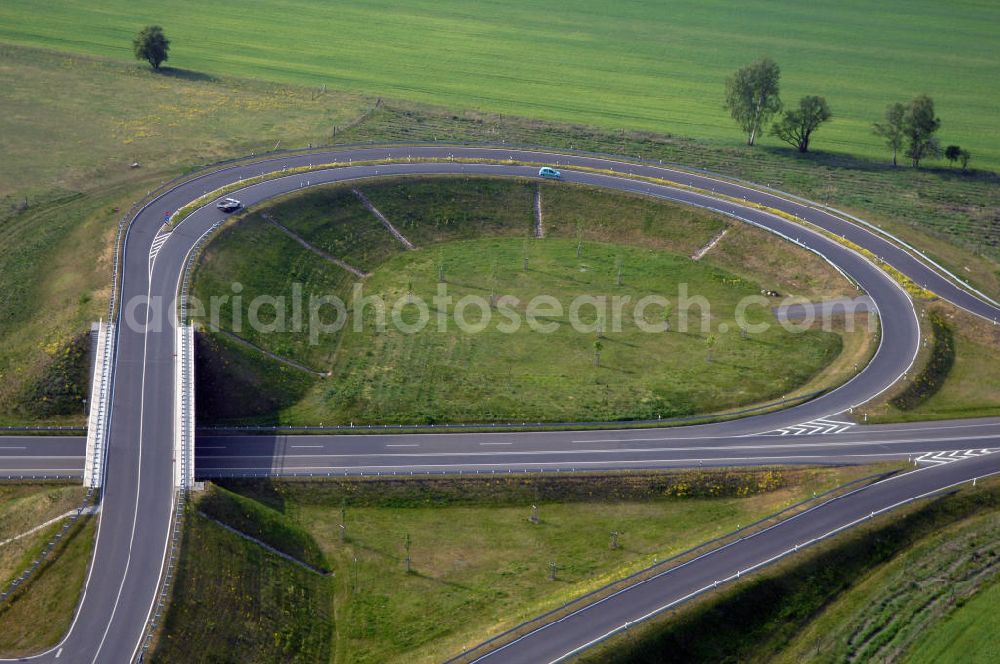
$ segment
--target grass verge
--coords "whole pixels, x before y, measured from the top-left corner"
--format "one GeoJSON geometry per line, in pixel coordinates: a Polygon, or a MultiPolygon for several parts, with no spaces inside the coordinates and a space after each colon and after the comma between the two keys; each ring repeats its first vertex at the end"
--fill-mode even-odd
{"type": "MultiPolygon", "coordinates": [[[[82,518],[65,534],[57,547],[49,556],[47,560],[32,576],[30,580],[0,606],[0,656],[17,657],[30,654],[55,645],[64,635],[70,626],[83,586],[93,549],[97,521],[90,516],[82,518]]],[[[56,524],[32,538],[36,553],[48,542],[60,525],[56,524]]],[[[24,562],[29,563],[34,554],[29,552],[24,562]]]]}

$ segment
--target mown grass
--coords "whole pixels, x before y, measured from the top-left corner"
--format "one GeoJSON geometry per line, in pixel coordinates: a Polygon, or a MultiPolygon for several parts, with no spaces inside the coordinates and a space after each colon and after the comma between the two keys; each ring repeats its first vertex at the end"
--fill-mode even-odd
{"type": "Polygon", "coordinates": [[[968,664],[986,664],[1000,659],[1000,648],[995,637],[1000,625],[997,620],[1000,616],[1000,584],[995,579],[989,587],[981,590],[957,608],[952,614],[929,630],[915,644],[907,661],[913,664],[931,664],[943,661],[957,653],[961,654],[962,661],[968,664]]]}
{"type": "Polygon", "coordinates": [[[305,530],[334,569],[333,577],[299,576],[300,590],[313,614],[275,611],[283,599],[265,586],[279,568],[284,575],[296,567],[263,554],[252,559],[232,550],[245,547],[216,525],[199,520],[190,522],[177,586],[162,640],[177,654],[184,642],[210,657],[235,642],[241,653],[270,639],[272,632],[330,633],[332,654],[307,661],[368,662],[439,662],[488,636],[605,583],[827,489],[873,473],[869,467],[842,468],[754,469],[541,477],[531,476],[502,478],[351,479],[332,481],[224,481],[224,500],[252,508],[229,510],[234,526],[250,528],[270,544],[286,552],[302,549],[281,534],[289,530],[305,530]],[[219,599],[233,597],[241,612],[258,617],[258,622],[226,617],[238,611],[219,599]],[[278,527],[260,529],[252,523],[263,510],[278,527]],[[328,606],[317,607],[318,583],[324,583],[328,606]],[[405,537],[410,537],[411,572],[405,572],[405,537]],[[610,549],[610,532],[619,531],[619,549],[610,549]],[[549,562],[557,562],[557,580],[549,581],[549,562]],[[266,561],[263,574],[243,568],[266,561]],[[340,540],[341,509],[345,516],[344,542],[340,540]],[[531,523],[532,505],[537,505],[539,522],[531,523]]]}
{"type": "MultiPolygon", "coordinates": [[[[292,369],[268,360],[250,380],[252,352],[218,334],[208,335],[233,358],[205,360],[204,387],[226,384],[228,372],[238,384],[276,384],[269,393],[280,410],[265,414],[252,390],[242,417],[235,417],[241,396],[233,397],[215,414],[206,406],[198,411],[214,421],[278,421],[286,423],[418,423],[422,422],[641,419],[703,413],[784,396],[816,376],[835,359],[849,356],[848,374],[863,356],[869,337],[816,331],[795,335],[777,327],[743,339],[732,317],[738,300],[765,287],[801,297],[851,296],[856,290],[823,261],[754,229],[735,225],[719,217],[662,202],[574,187],[542,186],[544,240],[532,238],[534,183],[484,179],[427,178],[377,182],[364,187],[367,196],[419,250],[405,251],[344,187],[327,188],[279,200],[225,230],[205,251],[195,275],[194,291],[209,311],[206,319],[266,350],[331,376],[303,379],[288,390],[284,384],[292,369]],[[442,275],[454,303],[465,296],[514,296],[521,302],[510,310],[524,323],[526,304],[539,293],[555,297],[565,308],[554,334],[539,334],[523,323],[516,334],[503,333],[498,309],[482,332],[468,335],[452,324],[439,331],[436,305],[431,323],[417,334],[375,329],[370,306],[358,330],[351,301],[351,286],[361,280],[328,260],[302,247],[274,224],[279,224],[320,250],[374,273],[362,282],[363,295],[380,297],[390,306],[408,294],[431,305],[442,275]],[[583,335],[570,328],[566,314],[570,300],[579,295],[631,298],[622,308],[622,330],[615,330],[607,312],[600,367],[594,367],[596,331],[583,335]],[[682,283],[689,294],[708,298],[710,312],[691,307],[688,331],[683,330],[679,305],[671,317],[672,332],[651,335],[637,328],[632,305],[648,294],[664,295],[677,303],[682,283]],[[315,333],[307,308],[310,296],[336,295],[348,304],[348,319],[342,331],[315,333]],[[260,330],[250,325],[250,305],[257,296],[284,297],[283,318],[276,318],[272,306],[264,307],[263,323],[284,320],[283,331],[260,330]],[[688,258],[724,229],[728,235],[699,262],[688,258]],[[296,282],[303,298],[300,329],[292,324],[296,282]],[[226,296],[213,320],[211,299],[226,296]],[[710,363],[707,343],[709,333],[716,335],[710,363]],[[711,318],[708,332],[701,327],[701,315],[711,318]],[[267,381],[271,371],[281,371],[281,380],[267,381]],[[304,394],[298,387],[308,380],[313,386],[304,394]]],[[[814,389],[824,389],[847,375],[838,368],[814,389]]],[[[770,313],[758,307],[749,311],[754,321],[771,319],[770,313]]],[[[472,325],[484,319],[477,308],[466,314],[472,325]]],[[[419,313],[408,305],[402,318],[410,323],[419,313]]],[[[596,314],[588,307],[581,318],[593,325],[596,314]]],[[[660,322],[647,311],[647,322],[660,322]]]]}
{"type": "MultiPolygon", "coordinates": [[[[704,597],[608,640],[580,659],[584,662],[649,663],[662,661],[666,652],[672,660],[695,662],[742,661],[750,662],[795,661],[887,661],[914,651],[920,634],[957,605],[958,600],[994,577],[1000,562],[996,547],[998,531],[997,508],[1000,503],[1000,484],[994,479],[933,500],[903,509],[778,564],[772,569],[704,597]]],[[[964,662],[966,651],[948,650],[948,658],[964,662]]],[[[984,648],[970,643],[969,656],[984,648]]]]}
{"type": "Polygon", "coordinates": [[[651,130],[738,144],[742,137],[722,107],[724,79],[736,68],[765,53],[784,66],[783,95],[790,104],[806,93],[826,95],[835,113],[833,122],[816,133],[816,147],[873,156],[886,154],[869,129],[888,103],[924,92],[934,95],[944,121],[943,140],[969,146],[983,166],[1000,166],[1000,140],[989,133],[993,111],[1000,99],[991,66],[998,44],[993,26],[1000,20],[996,8],[982,3],[888,2],[875,7],[857,2],[826,7],[788,1],[747,3],[736,12],[724,1],[616,5],[589,0],[555,9],[530,1],[476,3],[385,0],[369,4],[280,1],[247,5],[230,0],[172,6],[115,0],[98,7],[55,2],[41,7],[29,0],[10,0],[0,12],[0,40],[130,60],[130,40],[141,26],[153,22],[163,25],[174,43],[169,64],[188,70],[360,92],[442,105],[604,127],[651,130]]]}
{"type": "MultiPolygon", "coordinates": [[[[817,332],[793,334],[776,327],[743,340],[732,317],[739,298],[759,292],[759,287],[682,256],[635,247],[587,242],[576,259],[576,241],[551,238],[528,247],[528,270],[522,268],[526,239],[488,239],[452,242],[423,252],[403,254],[385,263],[365,284],[365,291],[390,303],[405,297],[409,286],[414,297],[430,303],[436,290],[438,266],[443,262],[449,293],[457,302],[468,296],[486,298],[492,290],[520,301],[510,310],[523,317],[528,301],[545,294],[561,302],[565,313],[544,317],[559,326],[550,334],[541,334],[524,324],[515,334],[507,334],[497,325],[502,319],[493,311],[490,321],[476,309],[467,314],[470,325],[487,324],[481,333],[464,333],[452,322],[444,332],[431,325],[416,335],[390,328],[380,333],[368,322],[362,331],[345,330],[330,364],[332,375],[317,399],[308,399],[295,411],[299,419],[329,417],[330,421],[370,423],[638,419],[652,419],[709,412],[787,395],[839,355],[842,343],[836,334],[817,332]],[[679,315],[670,317],[675,331],[656,335],[639,329],[632,305],[624,305],[621,330],[615,330],[607,313],[599,366],[594,367],[596,332],[585,334],[572,328],[565,309],[576,296],[627,297],[632,304],[652,292],[676,300],[681,283],[711,303],[711,332],[694,323],[685,331],[679,315]],[[718,338],[710,362],[707,340],[713,333],[718,338]],[[616,285],[617,262],[623,262],[623,286],[616,285]]],[[[581,315],[586,326],[599,324],[592,309],[581,315]]],[[[412,307],[404,312],[406,323],[415,323],[418,314],[412,307]]],[[[755,324],[770,317],[769,311],[752,313],[755,324]]],[[[647,313],[646,321],[656,323],[655,314],[647,313]]]]}

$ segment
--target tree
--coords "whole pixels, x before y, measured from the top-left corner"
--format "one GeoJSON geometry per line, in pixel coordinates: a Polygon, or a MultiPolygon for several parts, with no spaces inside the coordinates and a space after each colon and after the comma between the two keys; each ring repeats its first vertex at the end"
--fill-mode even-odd
{"type": "Polygon", "coordinates": [[[897,166],[897,156],[898,152],[903,146],[904,135],[903,126],[903,119],[906,112],[906,108],[904,104],[898,102],[887,106],[885,113],[885,123],[874,123],[873,128],[874,133],[884,139],[886,144],[892,151],[892,162],[893,166],[897,166]]]}
{"type": "Polygon", "coordinates": [[[713,362],[713,351],[717,342],[717,338],[715,334],[709,334],[705,341],[707,350],[706,361],[709,363],[713,362]]]}
{"type": "Polygon", "coordinates": [[[963,173],[967,172],[968,168],[967,167],[972,155],[968,150],[962,149],[959,155],[959,159],[961,167],[963,173]]]}
{"type": "Polygon", "coordinates": [[[779,89],[780,69],[776,63],[768,58],[763,58],[738,70],[726,82],[726,97],[725,106],[733,118],[747,135],[747,145],[754,146],[761,129],[781,108],[779,89]]]}
{"type": "Polygon", "coordinates": [[[953,167],[959,158],[961,151],[960,146],[954,145],[950,145],[945,148],[944,154],[946,159],[947,159],[953,167]]]}
{"type": "Polygon", "coordinates": [[[903,118],[903,131],[907,141],[907,148],[906,153],[915,168],[919,167],[920,161],[926,158],[934,157],[940,154],[940,146],[933,134],[940,128],[941,120],[935,116],[933,99],[926,95],[922,95],[913,99],[907,108],[903,118]]]}
{"type": "Polygon", "coordinates": [[[771,127],[773,135],[797,148],[799,152],[804,153],[808,151],[809,143],[812,135],[819,125],[831,119],[831,113],[828,105],[824,97],[816,96],[806,96],[801,99],[798,108],[785,112],[782,118],[771,127]]]}
{"type": "Polygon", "coordinates": [[[669,333],[670,329],[670,318],[672,307],[669,302],[665,302],[662,313],[662,318],[664,326],[664,331],[669,333]]]}
{"type": "Polygon", "coordinates": [[[957,145],[950,145],[945,149],[944,154],[953,167],[956,162],[960,162],[962,171],[966,173],[968,163],[971,158],[971,153],[957,145]]]}
{"type": "Polygon", "coordinates": [[[599,368],[600,364],[600,358],[601,352],[603,348],[603,344],[599,339],[595,340],[593,345],[594,351],[594,366],[599,368]]]}
{"type": "Polygon", "coordinates": [[[136,60],[147,60],[154,69],[158,69],[162,63],[167,60],[170,42],[166,37],[161,27],[156,25],[150,25],[142,29],[133,40],[133,48],[136,60]]]}

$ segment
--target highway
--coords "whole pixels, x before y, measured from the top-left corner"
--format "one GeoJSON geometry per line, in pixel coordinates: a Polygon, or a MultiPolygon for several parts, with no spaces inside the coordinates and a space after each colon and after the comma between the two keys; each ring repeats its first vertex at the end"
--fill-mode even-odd
{"type": "MultiPolygon", "coordinates": [[[[297,454],[296,440],[274,437],[256,440],[201,437],[197,447],[197,473],[204,477],[236,472],[305,472],[306,468],[326,468],[325,472],[454,469],[485,470],[667,466],[698,461],[729,465],[742,459],[785,458],[789,462],[830,461],[846,449],[858,455],[898,455],[927,451],[991,447],[996,421],[942,439],[927,431],[871,433],[871,426],[823,436],[854,447],[779,446],[797,437],[754,435],[824,418],[837,417],[885,391],[910,369],[920,343],[918,320],[907,292],[874,263],[843,244],[791,220],[755,207],[754,203],[792,214],[866,249],[943,298],[979,316],[996,321],[1000,310],[872,231],[813,206],[706,176],[606,159],[516,149],[420,146],[367,148],[289,155],[226,167],[189,178],[160,192],[135,215],[126,234],[114,366],[112,409],[105,484],[94,559],[74,624],[60,645],[31,659],[52,662],[67,654],[75,662],[125,662],[134,659],[159,586],[174,501],[172,460],[175,299],[186,259],[194,244],[226,217],[210,203],[181,221],[150,260],[150,250],[165,216],[210,191],[260,175],[315,164],[396,160],[392,163],[354,165],[280,177],[229,192],[250,207],[279,195],[322,184],[388,176],[455,174],[534,178],[537,168],[516,162],[557,164],[568,182],[633,192],[715,210],[795,240],[829,259],[871,296],[881,321],[882,341],[870,364],[843,386],[805,404],[746,419],[666,430],[515,434],[459,434],[429,438],[420,436],[319,438],[310,454],[297,454]],[[627,172],[700,189],[706,193],[624,177],[627,172]],[[755,451],[747,446],[750,440],[762,441],[755,451]],[[897,433],[912,442],[892,442],[897,433]],[[487,160],[499,163],[466,163],[462,160],[487,160]]],[[[7,437],[0,442],[0,468],[57,473],[73,465],[72,442],[7,437]]],[[[989,454],[950,464],[937,464],[870,496],[865,507],[924,492],[958,477],[991,468],[996,457],[989,454]]],[[[556,650],[599,635],[601,620],[588,617],[577,632],[565,632],[556,650]]],[[[541,662],[531,639],[504,650],[502,656],[541,662]]],[[[796,536],[810,531],[812,519],[799,519],[783,531],[796,536]]],[[[857,505],[844,501],[829,510],[843,521],[857,505]]],[[[588,616],[603,615],[604,608],[591,611],[588,616]]]]}
{"type": "MultiPolygon", "coordinates": [[[[196,447],[198,479],[257,476],[302,476],[430,473],[565,472],[592,470],[710,466],[865,463],[906,459],[920,465],[934,465],[933,452],[1000,450],[1000,417],[982,419],[848,427],[839,433],[791,434],[756,434],[739,437],[691,435],[691,428],[473,434],[451,433],[338,435],[240,435],[200,434],[196,447]]],[[[82,477],[85,441],[83,437],[25,437],[4,439],[0,449],[0,478],[82,477]]]]}

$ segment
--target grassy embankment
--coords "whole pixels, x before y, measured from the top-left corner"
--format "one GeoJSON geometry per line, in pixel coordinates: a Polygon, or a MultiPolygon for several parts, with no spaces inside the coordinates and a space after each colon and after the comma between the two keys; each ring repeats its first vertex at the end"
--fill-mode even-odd
{"type": "Polygon", "coordinates": [[[949,661],[988,661],[995,648],[994,638],[974,639],[996,621],[996,579],[1000,568],[1000,516],[1000,481],[990,480],[950,495],[901,510],[781,563],[773,569],[702,598],[609,640],[581,659],[585,662],[643,663],[661,662],[667,652],[672,660],[696,662],[740,661],[751,662],[935,661],[933,653],[944,654],[949,661]],[[974,616],[972,606],[986,611],[974,616]]]}
{"type": "MultiPolygon", "coordinates": [[[[68,628],[80,594],[92,550],[95,528],[92,518],[84,517],[69,530],[45,563],[17,593],[0,605],[0,656],[11,657],[37,652],[58,642],[68,628]]],[[[0,546],[0,587],[7,588],[12,580],[28,568],[62,525],[57,523],[15,540],[8,541],[50,520],[78,507],[83,497],[84,488],[54,483],[13,483],[0,485],[0,542],[6,542],[0,546]]]]}
{"type": "Polygon", "coordinates": [[[724,470],[547,477],[448,478],[407,480],[233,481],[212,488],[195,506],[208,514],[334,574],[324,577],[267,553],[196,514],[188,521],[180,570],[155,661],[182,661],[193,647],[207,657],[219,655],[243,661],[437,662],[486,637],[580,594],[820,492],[875,472],[870,468],[724,470]],[[411,572],[405,571],[406,538],[410,541],[411,572]],[[619,532],[619,548],[610,548],[610,532],[619,532]],[[557,563],[556,581],[549,580],[551,561],[557,563]],[[344,542],[339,539],[342,509],[345,516],[344,542]],[[531,523],[532,505],[538,505],[538,523],[531,523]]]}
{"type": "MultiPolygon", "coordinates": [[[[195,292],[205,304],[215,296],[233,296],[232,282],[240,282],[242,302],[221,305],[220,325],[262,349],[332,376],[328,381],[271,360],[254,366],[231,338],[214,334],[201,348],[228,347],[225,356],[201,358],[201,421],[266,420],[300,424],[644,419],[720,411],[832,385],[845,378],[868,353],[864,326],[843,336],[814,329],[799,335],[773,325],[767,332],[743,338],[733,318],[738,300],[767,288],[802,297],[850,295],[855,290],[821,259],[723,219],[665,203],[565,186],[542,187],[545,239],[531,238],[534,184],[481,179],[432,178],[379,183],[364,187],[369,197],[419,250],[406,252],[344,187],[337,187],[285,199],[232,226],[209,246],[195,275],[195,292]],[[416,335],[400,331],[390,322],[386,331],[376,331],[370,306],[358,331],[349,293],[358,277],[297,244],[271,221],[281,224],[315,247],[372,275],[363,280],[364,295],[381,297],[388,307],[409,295],[428,304],[428,325],[416,335]],[[621,308],[622,329],[614,329],[611,309],[605,308],[600,366],[594,366],[597,317],[592,307],[583,307],[580,318],[595,329],[583,334],[568,323],[569,303],[579,295],[630,298],[621,308]],[[331,294],[347,302],[347,325],[338,333],[318,333],[308,314],[308,297],[331,294]],[[654,293],[674,302],[670,332],[654,334],[638,329],[633,304],[654,293]],[[247,324],[255,296],[284,296],[284,332],[258,331],[247,324]],[[492,309],[488,322],[479,308],[466,309],[466,321],[486,328],[476,334],[460,331],[451,314],[464,296],[491,297],[516,296],[518,304],[492,309]],[[550,335],[534,331],[526,322],[526,304],[543,293],[561,302],[564,313],[544,318],[559,325],[550,335]],[[445,330],[439,330],[434,296],[442,275],[451,300],[445,330]],[[294,283],[302,284],[303,329],[292,329],[291,304],[294,283]],[[680,308],[679,291],[707,300],[710,310],[680,308]],[[726,228],[727,235],[698,262],[688,258],[726,228]],[[518,332],[504,333],[509,315],[519,319],[518,332]],[[715,339],[709,362],[708,337],[715,339]],[[811,381],[834,362],[818,382],[811,381]],[[710,320],[702,330],[701,315],[710,320]]],[[[755,306],[747,313],[752,323],[775,320],[766,307],[755,306]]],[[[419,319],[416,305],[401,310],[406,325],[419,319]]],[[[661,308],[651,306],[643,318],[658,324],[661,308]]],[[[277,319],[270,305],[260,317],[266,325],[277,319]]],[[[328,307],[323,321],[334,319],[328,307]]]]}
{"type": "MultiPolygon", "coordinates": [[[[281,147],[344,141],[506,141],[627,154],[703,167],[776,186],[848,209],[903,236],[955,271],[995,295],[1000,293],[994,219],[1000,204],[996,175],[980,172],[962,176],[949,169],[891,169],[883,162],[823,152],[802,157],[778,147],[739,147],[737,136],[725,145],[627,129],[616,131],[390,101],[375,110],[373,100],[324,90],[215,77],[211,71],[170,70],[156,76],[139,65],[4,45],[0,81],[6,93],[0,99],[0,146],[7,157],[0,164],[1,223],[6,237],[0,255],[6,295],[0,302],[0,422],[83,423],[82,385],[72,385],[47,403],[35,398],[41,385],[66,385],[55,362],[105,309],[112,233],[121,211],[162,180],[208,161],[281,147]],[[127,168],[133,160],[142,168],[127,168]]],[[[18,28],[30,30],[42,15],[35,13],[29,21],[17,21],[18,28]]],[[[49,46],[67,46],[55,39],[49,46]]]]}
{"type": "Polygon", "coordinates": [[[945,303],[936,302],[920,307],[927,345],[922,348],[914,369],[906,380],[877,400],[864,408],[870,422],[887,422],[993,416],[1000,415],[1000,371],[995,365],[1000,339],[1000,327],[945,303]]]}

